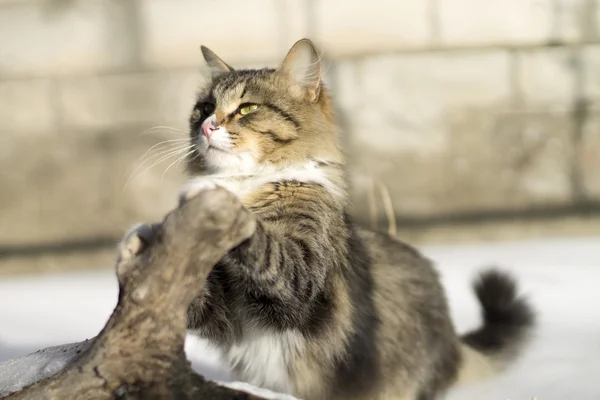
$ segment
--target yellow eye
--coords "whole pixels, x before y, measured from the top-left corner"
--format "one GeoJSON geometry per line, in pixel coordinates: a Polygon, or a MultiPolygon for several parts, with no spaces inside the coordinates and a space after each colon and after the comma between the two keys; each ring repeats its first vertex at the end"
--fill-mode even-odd
{"type": "Polygon", "coordinates": [[[239,109],[239,113],[243,116],[251,113],[256,111],[259,107],[257,104],[248,104],[250,105],[245,105],[239,109]]]}

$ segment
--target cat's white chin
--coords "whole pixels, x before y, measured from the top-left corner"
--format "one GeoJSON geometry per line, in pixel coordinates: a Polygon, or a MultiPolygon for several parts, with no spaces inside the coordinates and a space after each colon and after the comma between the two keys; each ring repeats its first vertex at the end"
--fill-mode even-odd
{"type": "Polygon", "coordinates": [[[233,174],[242,173],[252,173],[258,168],[253,156],[249,152],[245,152],[237,154],[218,148],[211,146],[207,146],[206,150],[203,153],[204,161],[210,169],[218,173],[229,173],[233,174]]]}
{"type": "Polygon", "coordinates": [[[228,131],[221,127],[212,132],[209,140],[203,134],[199,134],[196,142],[197,150],[202,156],[206,165],[214,172],[220,174],[247,174],[255,172],[257,165],[253,155],[249,152],[232,152],[228,131]]]}

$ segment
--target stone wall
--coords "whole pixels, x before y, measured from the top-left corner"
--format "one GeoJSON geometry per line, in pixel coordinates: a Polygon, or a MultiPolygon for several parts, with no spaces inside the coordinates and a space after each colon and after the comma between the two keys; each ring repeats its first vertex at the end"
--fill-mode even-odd
{"type": "Polygon", "coordinates": [[[547,218],[597,212],[600,196],[600,53],[600,0],[369,0],[139,0],[0,0],[0,257],[11,260],[29,251],[72,250],[111,246],[124,229],[137,220],[156,219],[174,204],[174,192],[181,182],[180,167],[163,174],[169,163],[155,167],[125,185],[145,151],[156,142],[181,137],[181,132],[154,126],[166,126],[185,130],[187,115],[202,77],[199,44],[205,44],[235,66],[276,65],[295,40],[310,36],[322,49],[328,64],[326,79],[336,95],[346,129],[347,149],[350,156],[357,215],[364,221],[387,221],[380,188],[386,188],[400,228],[456,221],[535,216],[547,218]]]}

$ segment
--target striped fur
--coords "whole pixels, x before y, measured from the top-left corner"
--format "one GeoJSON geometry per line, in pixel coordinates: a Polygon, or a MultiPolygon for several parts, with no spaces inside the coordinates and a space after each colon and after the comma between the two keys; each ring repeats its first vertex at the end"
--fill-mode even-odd
{"type": "Polygon", "coordinates": [[[347,214],[349,208],[342,156],[330,95],[321,82],[321,65],[311,41],[303,40],[294,45],[278,69],[235,70],[205,47],[203,53],[212,73],[208,84],[200,92],[190,120],[192,142],[197,146],[187,163],[192,180],[186,191],[199,190],[209,180],[233,191],[258,220],[255,234],[224,257],[212,270],[203,294],[190,307],[187,320],[191,332],[215,342],[237,378],[267,388],[289,393],[305,399],[433,399],[452,385],[475,353],[488,360],[503,355],[505,347],[516,355],[533,320],[526,302],[515,299],[510,280],[495,279],[493,297],[481,295],[482,283],[477,291],[490,311],[503,307],[495,302],[495,292],[505,296],[498,301],[513,305],[504,313],[486,313],[487,324],[511,335],[503,341],[484,328],[463,343],[454,331],[443,289],[432,264],[413,248],[385,235],[355,228],[347,214]],[[241,113],[248,104],[259,105],[250,113],[241,113]],[[491,336],[495,347],[485,346],[491,336]],[[212,123],[208,136],[203,128],[212,123]],[[507,316],[515,311],[521,318],[507,316]]]}

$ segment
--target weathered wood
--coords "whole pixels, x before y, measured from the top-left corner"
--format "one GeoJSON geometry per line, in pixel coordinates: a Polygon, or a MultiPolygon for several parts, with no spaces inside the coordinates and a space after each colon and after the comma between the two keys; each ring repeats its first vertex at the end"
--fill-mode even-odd
{"type": "Polygon", "coordinates": [[[200,294],[206,277],[216,262],[231,249],[249,237],[254,231],[255,221],[234,196],[222,189],[201,192],[167,215],[162,223],[144,227],[124,241],[119,253],[116,266],[120,289],[118,304],[105,327],[89,348],[78,360],[56,375],[9,396],[10,399],[189,399],[260,399],[247,393],[219,386],[194,373],[184,354],[184,343],[186,327],[186,311],[191,301],[200,294]]]}

